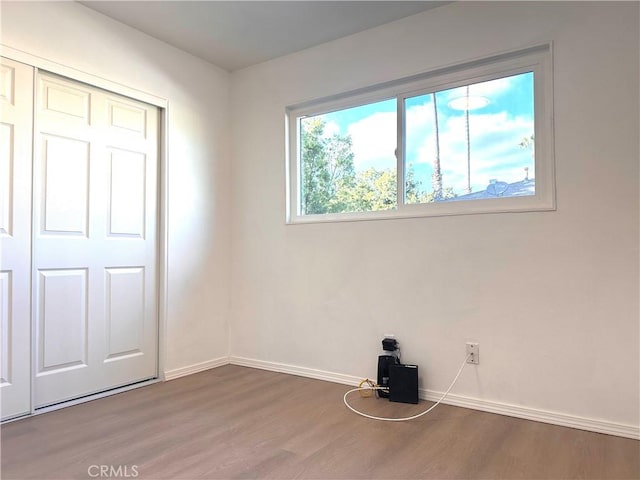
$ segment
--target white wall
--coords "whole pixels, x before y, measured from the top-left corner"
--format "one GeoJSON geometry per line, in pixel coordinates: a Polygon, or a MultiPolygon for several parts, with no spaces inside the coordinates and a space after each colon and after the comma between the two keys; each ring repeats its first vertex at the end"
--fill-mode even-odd
{"type": "Polygon", "coordinates": [[[141,90],[169,100],[168,130],[169,134],[168,161],[169,175],[168,304],[164,370],[170,371],[228,355],[228,333],[230,252],[228,110],[229,76],[225,71],[112,20],[79,4],[70,2],[2,2],[2,43],[7,46],[141,90]]]}
{"type": "Polygon", "coordinates": [[[229,347],[234,356],[359,376],[374,376],[381,335],[394,332],[403,346],[403,360],[420,365],[422,387],[444,391],[464,356],[464,341],[479,341],[481,364],[466,371],[454,391],[475,398],[637,427],[639,422],[638,139],[638,5],[634,3],[468,3],[452,4],[232,74],[232,316],[229,347]],[[285,106],[475,58],[549,41],[554,41],[557,211],[285,226],[285,162],[284,117],[285,106]]]}

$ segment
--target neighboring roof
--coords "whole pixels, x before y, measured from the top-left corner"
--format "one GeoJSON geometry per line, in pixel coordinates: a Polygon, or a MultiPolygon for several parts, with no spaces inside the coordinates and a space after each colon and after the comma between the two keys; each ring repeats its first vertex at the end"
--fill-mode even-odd
{"type": "Polygon", "coordinates": [[[493,181],[489,184],[485,190],[458,196],[452,199],[454,201],[464,200],[485,199],[505,197],[524,196],[535,195],[535,179],[525,179],[521,181],[509,184],[505,182],[493,181]]]}

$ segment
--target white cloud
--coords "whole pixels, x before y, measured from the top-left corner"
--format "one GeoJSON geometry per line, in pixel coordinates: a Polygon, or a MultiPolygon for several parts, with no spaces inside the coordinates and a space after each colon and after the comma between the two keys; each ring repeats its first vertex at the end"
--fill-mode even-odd
{"type": "Polygon", "coordinates": [[[334,136],[335,135],[340,134],[340,126],[334,121],[326,121],[324,129],[323,136],[326,138],[330,138],[334,136]]]}
{"type": "Polygon", "coordinates": [[[395,112],[384,112],[371,115],[348,126],[348,133],[352,139],[352,150],[354,154],[355,169],[365,169],[373,166],[378,169],[394,168],[395,164],[395,152],[397,141],[396,133],[397,129],[395,112]]]}
{"type": "MultiPolygon", "coordinates": [[[[407,143],[406,147],[409,152],[414,149],[418,151],[413,161],[419,163],[434,163],[436,149],[435,138],[435,120],[433,108],[433,104],[430,103],[412,107],[406,110],[406,135],[407,143]]],[[[409,157],[414,156],[410,154],[409,157]]]]}
{"type": "MultiPolygon", "coordinates": [[[[483,190],[492,178],[511,183],[524,179],[524,166],[529,167],[532,176],[534,167],[530,151],[521,149],[518,145],[522,138],[533,133],[533,119],[518,116],[513,117],[504,112],[488,114],[471,114],[470,121],[471,164],[471,181],[473,191],[483,190]]],[[[465,117],[461,115],[439,120],[440,154],[441,167],[445,186],[452,186],[457,193],[462,193],[467,184],[467,150],[465,117]]],[[[410,151],[407,159],[416,163],[426,163],[433,165],[436,153],[433,114],[429,115],[426,110],[414,107],[407,112],[407,127],[410,151]],[[416,121],[411,126],[410,121],[416,121]]]]}
{"type": "Polygon", "coordinates": [[[514,77],[506,77],[470,85],[469,91],[470,95],[486,96],[487,97],[495,96],[510,89],[513,84],[514,77]]]}

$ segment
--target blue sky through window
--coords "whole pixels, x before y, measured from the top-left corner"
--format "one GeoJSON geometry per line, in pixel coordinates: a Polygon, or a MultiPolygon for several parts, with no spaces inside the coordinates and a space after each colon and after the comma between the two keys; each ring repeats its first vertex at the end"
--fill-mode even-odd
{"type": "MultiPolygon", "coordinates": [[[[435,94],[438,110],[440,162],[443,186],[451,188],[456,195],[469,194],[467,187],[470,182],[472,192],[484,191],[492,180],[510,184],[534,178],[535,167],[532,146],[522,147],[520,142],[534,135],[534,74],[530,72],[469,85],[468,89],[469,103],[466,103],[467,86],[440,91],[435,94]],[[469,109],[468,123],[469,141],[467,145],[466,105],[469,109]],[[468,154],[471,173],[467,172],[468,154]]],[[[325,135],[350,135],[353,143],[354,163],[356,171],[362,171],[372,167],[378,170],[395,169],[395,156],[397,124],[396,98],[320,115],[326,123],[325,135]]],[[[423,190],[428,192],[432,191],[432,176],[436,155],[435,119],[432,94],[426,94],[405,99],[405,160],[407,168],[412,169],[423,190]]],[[[532,187],[528,194],[535,194],[532,187]]]]}

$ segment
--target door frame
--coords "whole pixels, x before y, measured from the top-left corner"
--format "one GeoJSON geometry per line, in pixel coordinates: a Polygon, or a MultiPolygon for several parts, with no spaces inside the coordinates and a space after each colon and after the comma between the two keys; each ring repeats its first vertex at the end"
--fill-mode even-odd
{"type": "MultiPolygon", "coordinates": [[[[43,408],[35,409],[35,343],[33,310],[30,315],[31,337],[31,415],[38,414],[65,407],[165,380],[165,363],[168,302],[168,210],[169,187],[168,178],[168,122],[169,102],[166,98],[103,78],[67,65],[62,64],[4,45],[0,43],[0,56],[34,67],[34,80],[40,70],[49,72],[117,94],[155,106],[159,109],[158,176],[158,219],[157,271],[156,275],[157,285],[157,320],[158,324],[157,353],[157,378],[121,387],[43,408]]],[[[6,420],[11,421],[26,417],[22,416],[6,420]]],[[[34,102],[36,98],[37,90],[34,85],[34,102]]]]}

